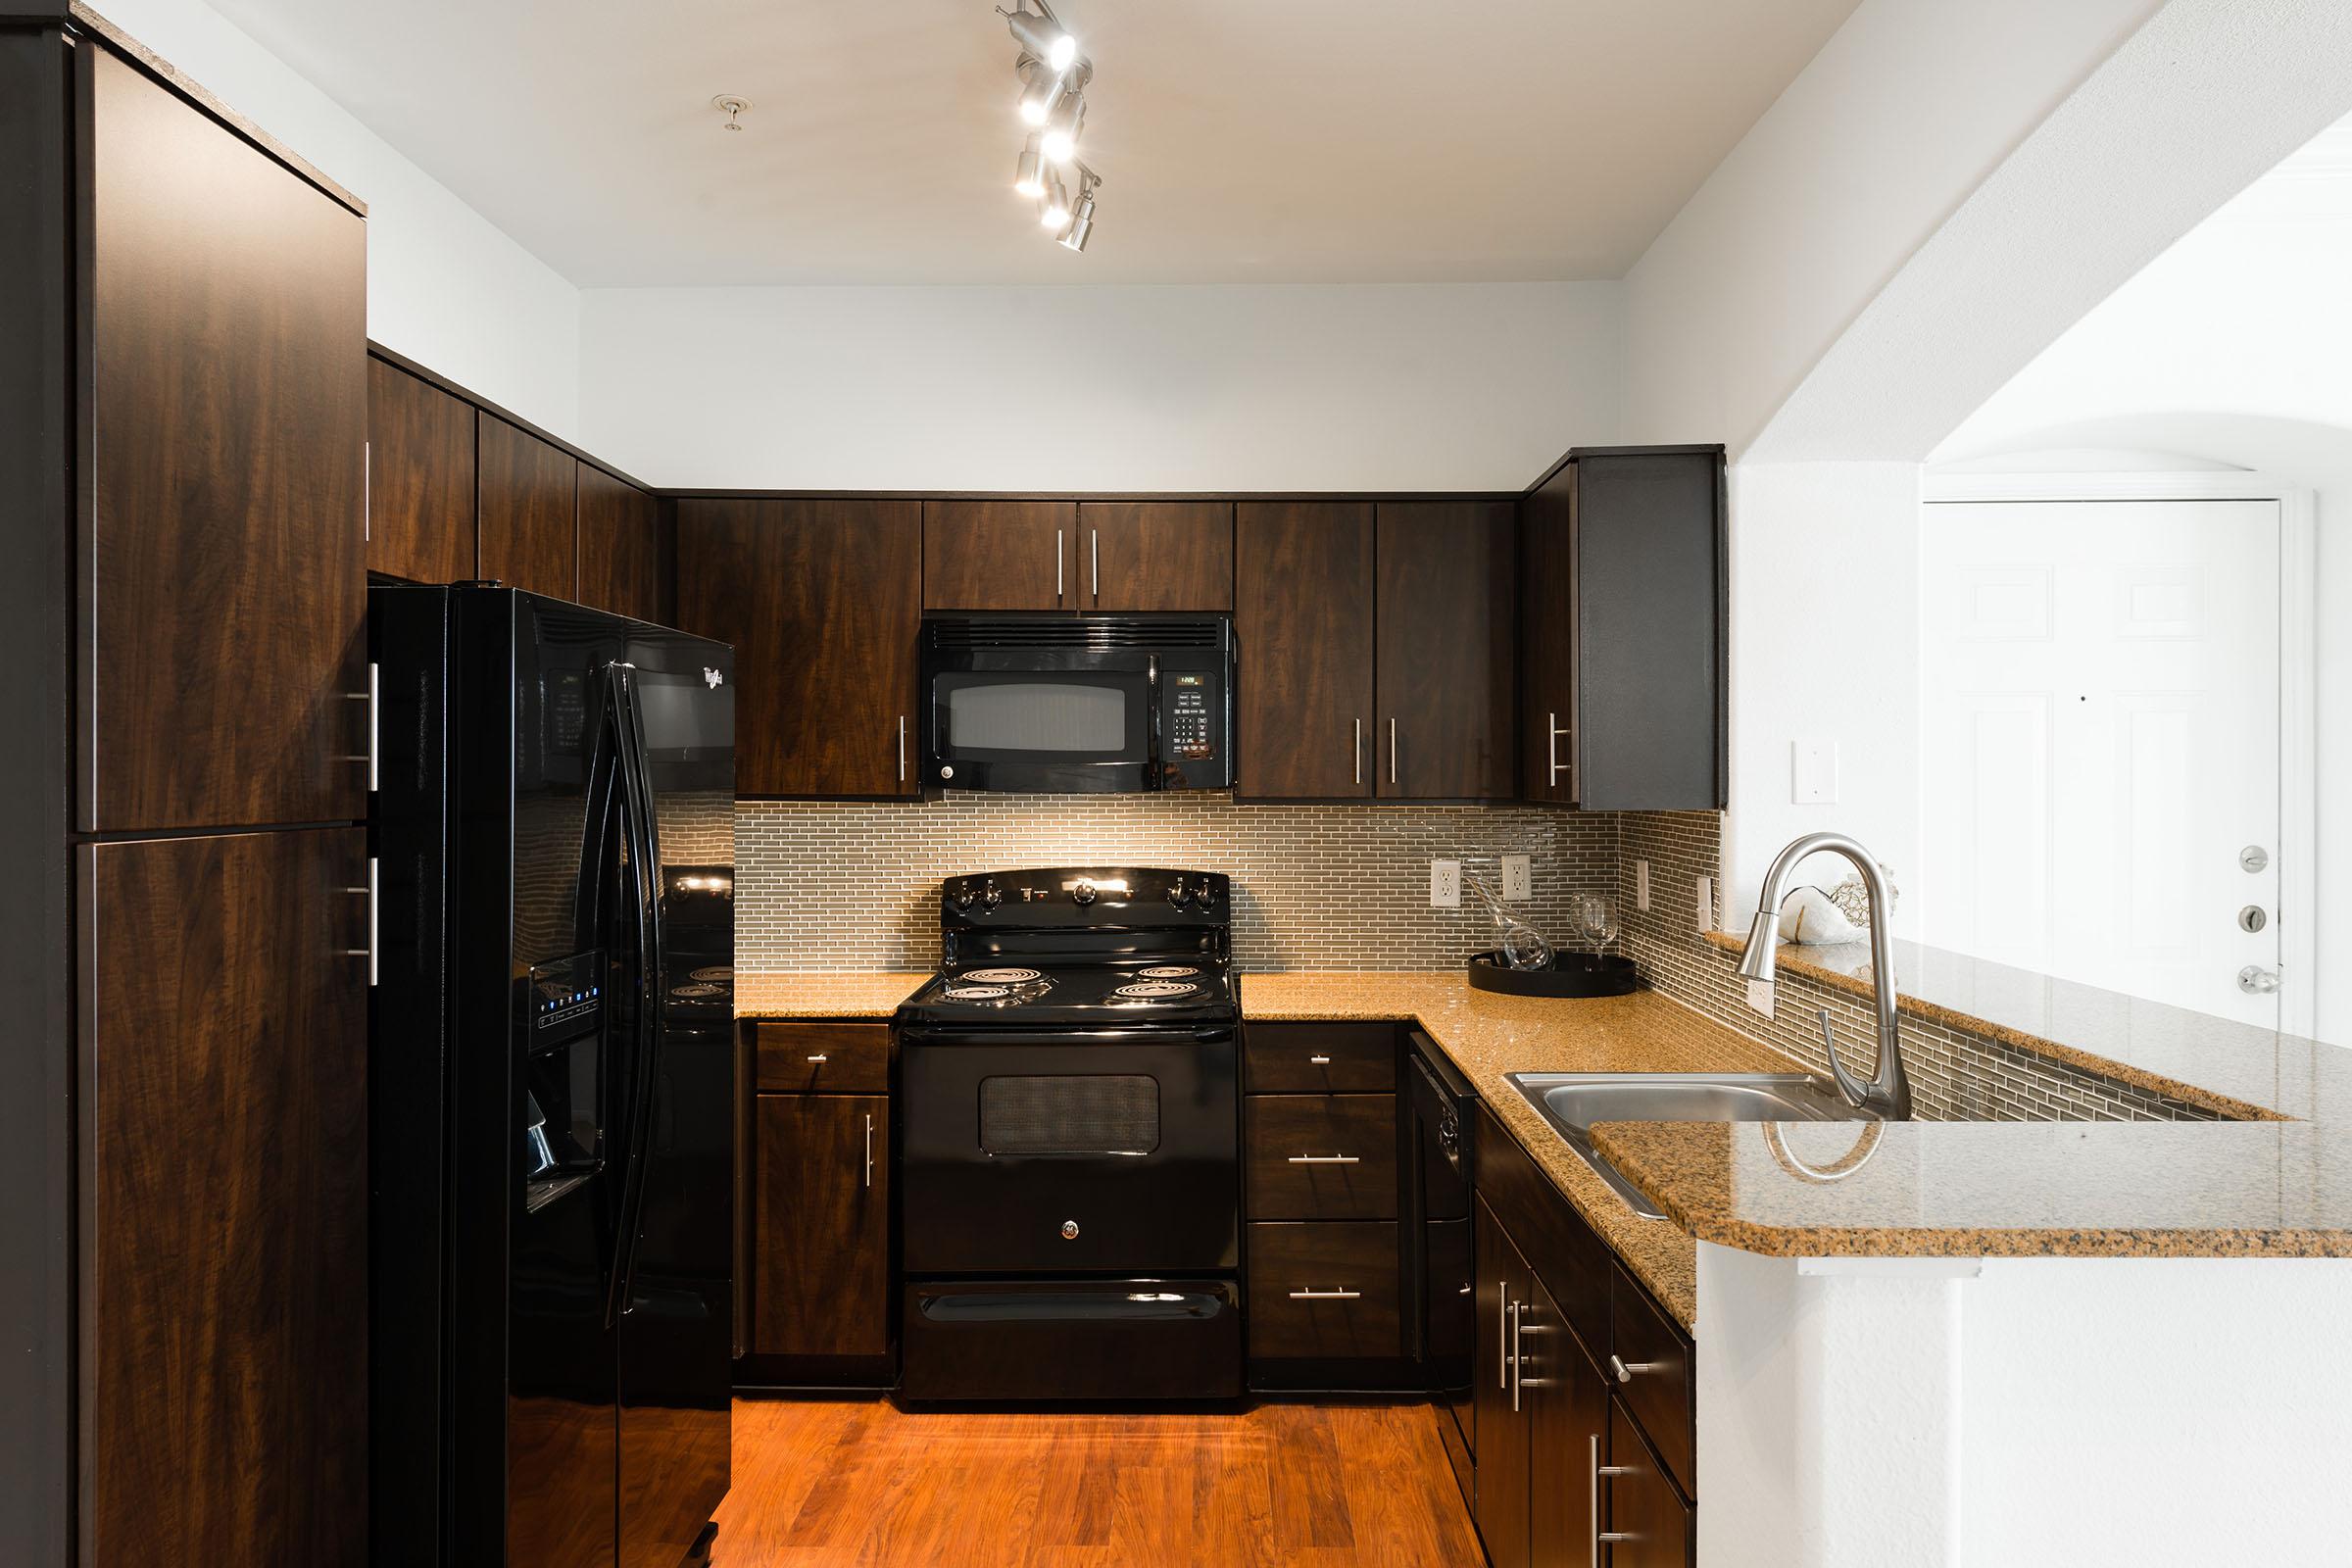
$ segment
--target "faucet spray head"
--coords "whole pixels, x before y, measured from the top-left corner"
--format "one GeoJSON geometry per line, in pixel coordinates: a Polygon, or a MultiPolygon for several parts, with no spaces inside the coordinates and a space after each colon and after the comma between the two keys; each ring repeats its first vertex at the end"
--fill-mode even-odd
{"type": "Polygon", "coordinates": [[[1775,912],[1768,908],[1759,910],[1755,916],[1738,970],[1740,977],[1769,985],[1775,980],[1778,918],[1775,912]]]}

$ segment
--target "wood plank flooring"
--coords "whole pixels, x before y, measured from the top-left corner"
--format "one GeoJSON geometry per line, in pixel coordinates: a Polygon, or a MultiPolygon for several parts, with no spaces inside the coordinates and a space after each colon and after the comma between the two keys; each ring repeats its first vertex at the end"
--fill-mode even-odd
{"type": "Polygon", "coordinates": [[[1417,1404],[1323,1406],[1275,1403],[1238,1414],[903,1413],[887,1401],[743,1400],[735,1405],[733,1489],[717,1515],[715,1568],[1108,1568],[1150,1563],[1154,1568],[1477,1568],[1485,1561],[1442,1448],[1432,1408],[1417,1404]]]}

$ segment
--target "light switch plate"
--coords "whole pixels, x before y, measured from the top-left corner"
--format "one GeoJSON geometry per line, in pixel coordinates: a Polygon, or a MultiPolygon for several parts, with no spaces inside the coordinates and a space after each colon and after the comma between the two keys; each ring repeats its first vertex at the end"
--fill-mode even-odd
{"type": "Polygon", "coordinates": [[[1636,906],[1639,911],[1649,912],[1651,908],[1649,862],[1645,859],[1638,859],[1635,863],[1636,885],[1636,906]]]}
{"type": "Polygon", "coordinates": [[[1836,740],[1827,738],[1802,738],[1791,742],[1791,804],[1836,804],[1838,798],[1838,748],[1836,740]]]}
{"type": "Polygon", "coordinates": [[[1532,880],[1531,858],[1524,855],[1505,855],[1500,858],[1502,886],[1501,896],[1505,902],[1524,902],[1532,899],[1532,880]]]}
{"type": "Polygon", "coordinates": [[[1455,859],[1433,859],[1430,863],[1429,903],[1431,907],[1446,908],[1458,908],[1461,905],[1461,872],[1460,861],[1455,859]]]}

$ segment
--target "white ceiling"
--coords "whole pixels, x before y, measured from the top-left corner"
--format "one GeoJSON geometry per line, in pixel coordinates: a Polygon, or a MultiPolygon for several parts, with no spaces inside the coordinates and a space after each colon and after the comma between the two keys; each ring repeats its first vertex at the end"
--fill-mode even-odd
{"type": "Polygon", "coordinates": [[[213,4],[559,272],[582,287],[848,282],[915,283],[1541,280],[1618,277],[1846,16],[1857,0],[1069,0],[1056,7],[1096,63],[1082,155],[1103,177],[1097,229],[1083,258],[1053,244],[1009,186],[1022,130],[1012,112],[1014,44],[987,0],[213,0],[213,4]],[[709,99],[723,91],[753,100],[741,133],[726,133],[709,99]]]}

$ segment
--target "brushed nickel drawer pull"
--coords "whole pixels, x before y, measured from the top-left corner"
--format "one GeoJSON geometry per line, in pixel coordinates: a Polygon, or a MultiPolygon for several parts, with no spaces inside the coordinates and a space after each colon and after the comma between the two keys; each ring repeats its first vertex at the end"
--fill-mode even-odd
{"type": "Polygon", "coordinates": [[[1288,1163],[1306,1165],[1352,1165],[1360,1163],[1360,1157],[1341,1154],[1329,1155],[1317,1155],[1301,1154],[1288,1157],[1288,1163]]]}
{"type": "Polygon", "coordinates": [[[1619,1384],[1629,1383],[1636,1374],[1653,1373],[1663,1369],[1663,1363],[1653,1362],[1641,1362],[1627,1363],[1613,1353],[1610,1359],[1610,1366],[1619,1384]]]}
{"type": "Polygon", "coordinates": [[[1330,1065],[1333,1058],[1325,1054],[1311,1054],[1308,1059],[1310,1064],[1321,1065],[1330,1065]]]}
{"type": "Polygon", "coordinates": [[[1320,1290],[1309,1288],[1290,1291],[1289,1298],[1297,1300],[1349,1300],[1361,1298],[1361,1292],[1348,1289],[1320,1290]]]}
{"type": "Polygon", "coordinates": [[[808,1054],[806,1058],[809,1063],[820,1064],[829,1061],[829,1055],[825,1054],[808,1054]]]}

